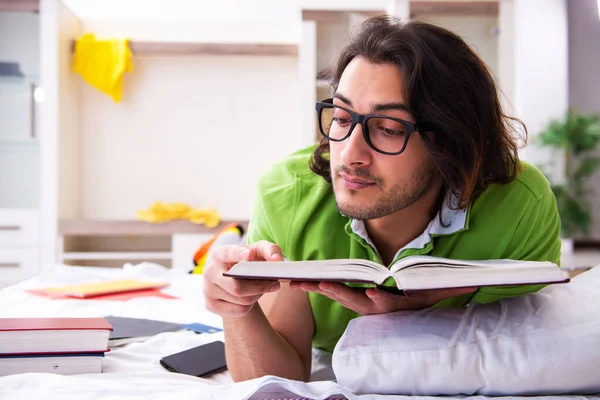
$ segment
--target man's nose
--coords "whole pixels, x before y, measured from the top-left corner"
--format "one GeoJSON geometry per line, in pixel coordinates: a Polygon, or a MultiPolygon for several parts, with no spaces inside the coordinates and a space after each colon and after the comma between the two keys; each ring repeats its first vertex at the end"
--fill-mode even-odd
{"type": "Polygon", "coordinates": [[[344,147],[341,153],[341,160],[344,165],[364,165],[370,163],[372,154],[371,149],[365,139],[363,131],[364,127],[360,124],[356,124],[349,137],[341,143],[344,147]]]}

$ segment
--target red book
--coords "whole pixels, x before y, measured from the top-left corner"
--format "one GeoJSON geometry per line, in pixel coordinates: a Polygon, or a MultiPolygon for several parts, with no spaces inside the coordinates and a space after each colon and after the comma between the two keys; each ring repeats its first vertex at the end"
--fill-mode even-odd
{"type": "Polygon", "coordinates": [[[108,345],[108,339],[113,327],[103,318],[0,318],[0,355],[45,354],[80,353],[91,353],[106,352],[108,345]]]}

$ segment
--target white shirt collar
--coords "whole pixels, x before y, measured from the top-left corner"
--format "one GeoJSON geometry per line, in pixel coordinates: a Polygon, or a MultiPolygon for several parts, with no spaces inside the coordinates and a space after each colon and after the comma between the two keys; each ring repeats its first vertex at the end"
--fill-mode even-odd
{"type": "MultiPolygon", "coordinates": [[[[451,235],[465,228],[467,221],[467,210],[459,210],[448,207],[447,202],[444,201],[441,209],[435,217],[430,222],[421,235],[417,237],[402,248],[396,253],[395,258],[406,249],[423,249],[432,239],[431,235],[451,235]],[[440,221],[440,213],[443,221],[447,226],[442,225],[440,221]]],[[[378,253],[377,249],[371,239],[369,238],[365,223],[361,220],[352,219],[350,226],[353,232],[363,239],[378,253]]],[[[450,199],[454,208],[458,200],[455,196],[450,199]]]]}

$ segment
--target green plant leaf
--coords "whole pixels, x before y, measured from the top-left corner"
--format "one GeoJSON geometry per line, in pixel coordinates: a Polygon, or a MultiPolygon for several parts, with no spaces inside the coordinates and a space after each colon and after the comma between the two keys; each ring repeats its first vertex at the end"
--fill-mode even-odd
{"type": "Polygon", "coordinates": [[[575,233],[580,232],[587,236],[589,233],[589,229],[591,221],[591,216],[586,203],[582,200],[569,195],[566,191],[561,195],[557,197],[557,206],[561,221],[561,229],[566,237],[570,237],[575,233]]]}
{"type": "Polygon", "coordinates": [[[539,134],[538,139],[542,145],[560,149],[565,148],[569,144],[566,130],[564,128],[564,124],[557,121],[552,121],[546,128],[546,129],[539,134]]]}
{"type": "Polygon", "coordinates": [[[598,116],[593,114],[583,114],[570,109],[562,120],[552,120],[538,136],[540,144],[563,151],[565,159],[565,169],[564,173],[567,183],[551,186],[556,199],[561,222],[561,229],[566,237],[580,232],[588,236],[592,218],[586,199],[590,191],[587,186],[587,179],[595,173],[600,167],[600,157],[585,154],[594,150],[600,143],[600,120],[598,116]]]}
{"type": "Polygon", "coordinates": [[[590,176],[594,174],[600,165],[600,157],[588,156],[579,160],[578,166],[573,175],[571,179],[574,181],[579,181],[590,176]]]}
{"type": "Polygon", "coordinates": [[[597,116],[592,114],[577,114],[572,111],[569,111],[568,121],[565,125],[565,133],[568,138],[568,140],[571,144],[571,148],[575,156],[588,151],[595,149],[600,139],[600,125],[597,116]]]}

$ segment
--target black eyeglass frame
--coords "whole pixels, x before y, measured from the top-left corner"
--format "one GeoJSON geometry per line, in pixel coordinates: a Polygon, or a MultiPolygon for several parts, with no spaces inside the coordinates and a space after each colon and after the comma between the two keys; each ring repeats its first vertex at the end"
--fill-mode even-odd
{"type": "Polygon", "coordinates": [[[333,103],[333,97],[316,103],[316,109],[318,118],[319,128],[321,135],[329,140],[336,142],[340,142],[346,140],[352,133],[357,124],[361,125],[364,138],[368,145],[374,150],[382,154],[391,155],[398,155],[404,152],[408,143],[411,133],[416,132],[421,133],[426,132],[422,127],[414,123],[400,119],[392,117],[374,114],[360,114],[341,106],[335,105],[333,103]],[[406,134],[403,145],[400,151],[396,152],[386,152],[375,147],[371,141],[367,123],[372,118],[388,119],[403,124],[406,134]],[[351,125],[346,135],[339,139],[333,139],[325,133],[322,124],[322,113],[324,108],[339,108],[350,114],[352,118],[351,125]]]}

